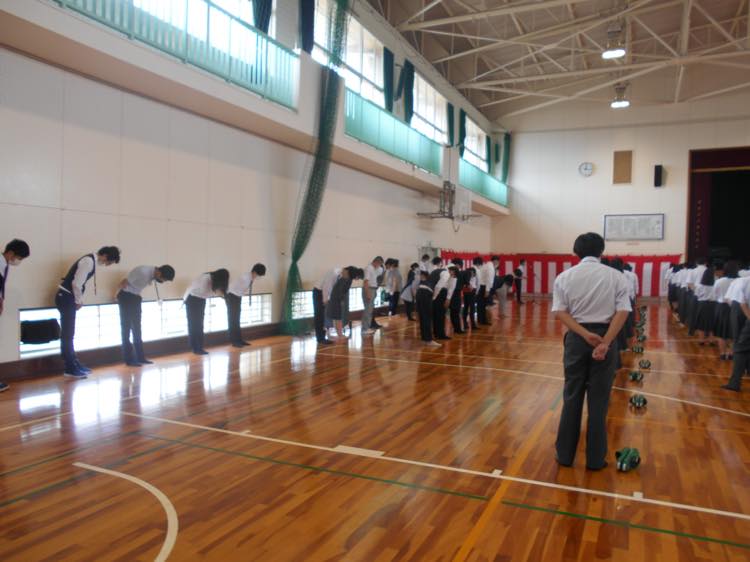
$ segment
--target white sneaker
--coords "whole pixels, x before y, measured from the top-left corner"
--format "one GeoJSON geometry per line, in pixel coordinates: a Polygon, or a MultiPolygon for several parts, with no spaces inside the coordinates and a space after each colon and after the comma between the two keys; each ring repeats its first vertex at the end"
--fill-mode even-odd
{"type": "Polygon", "coordinates": [[[376,333],[376,330],[372,329],[368,329],[361,333],[364,335],[372,335],[376,333]]]}
{"type": "Polygon", "coordinates": [[[432,340],[434,341],[426,342],[425,341],[425,345],[428,347],[442,347],[442,343],[441,345],[439,342],[432,340]]]}

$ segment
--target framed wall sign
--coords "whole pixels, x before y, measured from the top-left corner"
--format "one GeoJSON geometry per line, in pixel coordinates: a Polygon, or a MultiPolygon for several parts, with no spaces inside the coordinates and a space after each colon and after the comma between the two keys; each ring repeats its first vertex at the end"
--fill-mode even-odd
{"type": "Polygon", "coordinates": [[[604,240],[615,241],[664,240],[664,228],[665,214],[626,214],[624,215],[604,215],[604,240]]]}

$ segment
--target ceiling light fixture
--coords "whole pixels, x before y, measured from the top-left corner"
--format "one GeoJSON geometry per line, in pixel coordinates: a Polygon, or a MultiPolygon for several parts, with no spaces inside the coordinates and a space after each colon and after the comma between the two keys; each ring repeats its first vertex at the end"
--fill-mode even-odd
{"type": "Polygon", "coordinates": [[[602,58],[606,60],[621,58],[626,55],[626,50],[622,40],[624,27],[621,21],[611,23],[607,30],[607,41],[606,48],[602,53],[602,58]]]}
{"type": "Polygon", "coordinates": [[[618,83],[614,85],[615,93],[615,97],[610,104],[611,108],[615,109],[619,109],[626,108],[630,106],[630,102],[628,99],[626,91],[629,83],[618,83]]]}

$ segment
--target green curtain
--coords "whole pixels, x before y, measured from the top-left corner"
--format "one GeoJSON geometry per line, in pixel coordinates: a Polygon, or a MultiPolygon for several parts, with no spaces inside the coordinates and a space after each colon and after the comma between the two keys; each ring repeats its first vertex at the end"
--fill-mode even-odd
{"type": "Polygon", "coordinates": [[[315,10],[315,0],[299,0],[299,28],[301,47],[304,52],[311,54],[314,46],[314,32],[315,10]]]}
{"type": "MultiPolygon", "coordinates": [[[[316,145],[313,162],[299,208],[291,249],[291,262],[288,274],[282,314],[282,329],[285,334],[299,334],[304,328],[304,324],[292,318],[293,294],[303,289],[298,264],[311,239],[324,196],[330,164],[337,117],[342,78],[330,67],[321,67],[322,76],[319,105],[319,119],[316,145]]],[[[331,45],[331,63],[340,64],[345,43],[348,0],[332,0],[331,5],[332,38],[331,45]]]]}
{"type": "Polygon", "coordinates": [[[406,59],[401,70],[397,91],[396,99],[403,97],[404,105],[404,121],[409,124],[413,115],[413,102],[415,70],[414,65],[406,59]]]}
{"type": "Polygon", "coordinates": [[[494,163],[496,164],[500,162],[500,145],[499,143],[495,143],[494,148],[495,148],[494,153],[494,163]]]}
{"type": "Polygon", "coordinates": [[[453,104],[449,103],[447,105],[447,124],[448,146],[454,146],[455,138],[455,127],[454,108],[453,104]]]}
{"type": "Polygon", "coordinates": [[[254,21],[254,26],[263,32],[267,34],[269,29],[271,14],[272,16],[273,0],[252,0],[252,5],[254,21]]]}
{"type": "Polygon", "coordinates": [[[492,140],[490,136],[486,134],[486,155],[485,153],[487,164],[487,170],[489,174],[492,174],[493,165],[492,158],[492,140]]]}
{"type": "Polygon", "coordinates": [[[511,137],[510,133],[506,132],[503,136],[503,150],[502,159],[500,180],[503,184],[507,184],[507,181],[509,173],[510,153],[511,137]]]}
{"type": "Polygon", "coordinates": [[[394,56],[392,51],[384,47],[383,52],[383,79],[384,95],[385,109],[391,113],[393,112],[394,96],[394,56]]]}
{"type": "Polygon", "coordinates": [[[459,154],[463,157],[465,147],[464,145],[466,138],[466,122],[467,116],[466,112],[462,109],[460,109],[459,114],[458,140],[459,154]]]}

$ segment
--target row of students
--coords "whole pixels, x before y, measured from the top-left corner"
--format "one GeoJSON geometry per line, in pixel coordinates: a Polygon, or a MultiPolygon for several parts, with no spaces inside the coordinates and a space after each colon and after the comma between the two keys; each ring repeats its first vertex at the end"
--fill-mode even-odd
{"type": "Polygon", "coordinates": [[[748,357],[750,350],[750,334],[744,331],[750,317],[750,270],[742,268],[738,261],[732,260],[725,263],[707,264],[705,259],[699,258],[696,263],[672,264],[665,277],[668,287],[668,302],[675,318],[680,324],[687,327],[689,336],[699,332],[699,344],[704,345],[715,342],[719,350],[719,360],[733,360],[732,375],[728,384],[721,387],[728,390],[739,391],[742,376],[749,370],[748,357]]]}

